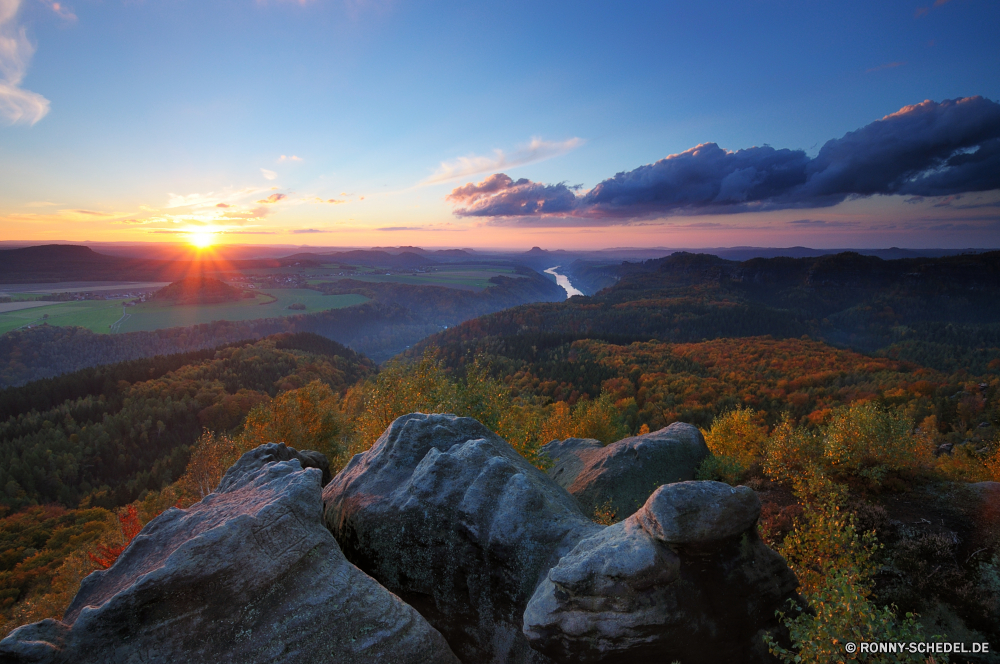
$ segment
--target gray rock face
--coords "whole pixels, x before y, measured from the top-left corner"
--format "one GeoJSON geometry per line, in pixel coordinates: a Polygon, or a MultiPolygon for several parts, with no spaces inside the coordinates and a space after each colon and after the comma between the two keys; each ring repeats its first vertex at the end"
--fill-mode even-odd
{"type": "Polygon", "coordinates": [[[276,662],[385,662],[458,664],[446,641],[416,611],[347,562],[322,522],[321,469],[303,468],[299,458],[315,456],[278,445],[267,445],[247,453],[227,473],[218,490],[187,510],[169,509],[145,526],[110,569],[88,575],[62,621],[47,620],[17,629],[0,643],[0,662],[90,663],[217,662],[265,663],[276,662]]]}
{"type": "Polygon", "coordinates": [[[700,431],[690,424],[675,423],[659,431],[624,439],[604,447],[591,439],[570,439],[548,443],[541,449],[555,462],[548,472],[550,477],[577,499],[585,515],[593,515],[596,509],[609,504],[620,520],[638,510],[659,486],[670,483],[693,480],[697,468],[710,453],[700,431]]]}
{"type": "Polygon", "coordinates": [[[398,418],[366,453],[357,455],[324,490],[325,519],[349,560],[419,610],[445,637],[463,662],[542,662],[548,660],[530,648],[522,632],[523,612],[535,589],[551,567],[582,539],[602,529],[583,515],[574,500],[500,438],[474,419],[415,413],[398,418]]]}
{"type": "Polygon", "coordinates": [[[717,482],[686,482],[660,487],[637,514],[581,541],[570,553],[562,558],[538,587],[524,613],[524,632],[532,646],[556,661],[618,663],[682,661],[686,664],[768,661],[759,632],[777,625],[773,614],[794,593],[797,581],[781,557],[757,538],[755,524],[761,506],[752,490],[745,487],[733,488],[717,482]]]}

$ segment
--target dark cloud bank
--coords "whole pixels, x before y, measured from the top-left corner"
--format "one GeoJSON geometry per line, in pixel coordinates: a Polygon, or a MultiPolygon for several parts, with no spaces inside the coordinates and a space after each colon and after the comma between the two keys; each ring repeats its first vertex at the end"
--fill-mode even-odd
{"type": "Polygon", "coordinates": [[[828,141],[812,160],[801,150],[777,149],[766,146],[728,152],[711,142],[607,179],[582,196],[564,183],[548,185],[497,173],[476,184],[471,183],[453,190],[448,197],[458,216],[503,217],[570,216],[609,220],[695,213],[727,213],[794,208],[814,208],[834,205],[848,198],[881,195],[941,196],[1000,189],[1000,104],[979,96],[910,106],[839,138],[828,141]]]}

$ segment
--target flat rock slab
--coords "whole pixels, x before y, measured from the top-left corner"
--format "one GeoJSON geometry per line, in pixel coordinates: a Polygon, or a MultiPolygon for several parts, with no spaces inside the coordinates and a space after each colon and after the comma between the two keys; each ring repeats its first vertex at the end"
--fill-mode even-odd
{"type": "Polygon", "coordinates": [[[457,655],[465,662],[548,662],[546,657],[532,649],[522,633],[523,613],[535,589],[551,567],[580,540],[603,529],[583,515],[573,498],[477,420],[449,415],[415,413],[398,418],[368,451],[355,456],[324,490],[325,519],[348,559],[420,611],[445,637],[457,655]]]}
{"type": "Polygon", "coordinates": [[[245,454],[228,472],[218,490],[187,510],[171,508],[147,524],[110,569],[88,575],[62,621],[48,620],[18,628],[0,643],[0,662],[87,663],[221,662],[260,663],[380,662],[458,664],[443,637],[409,606],[348,562],[322,522],[322,459],[281,446],[267,445],[245,454]],[[303,461],[320,467],[303,468],[303,461]]]}
{"type": "Polygon", "coordinates": [[[695,426],[682,423],[675,423],[656,432],[627,438],[606,446],[595,440],[572,438],[547,444],[541,448],[554,462],[548,473],[553,480],[568,491],[579,503],[584,513],[592,517],[597,509],[609,507],[619,520],[631,515],[642,506],[653,492],[661,485],[694,479],[697,468],[710,453],[701,433],[695,426]]]}

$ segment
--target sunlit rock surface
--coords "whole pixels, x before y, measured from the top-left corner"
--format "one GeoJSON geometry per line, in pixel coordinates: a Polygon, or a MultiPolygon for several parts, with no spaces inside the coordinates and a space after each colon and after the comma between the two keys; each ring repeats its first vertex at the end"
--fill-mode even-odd
{"type": "Polygon", "coordinates": [[[187,510],[169,509],[148,524],[109,570],[87,576],[62,621],[48,620],[22,627],[0,642],[0,662],[90,663],[215,662],[267,663],[276,662],[457,663],[445,640],[417,612],[348,562],[322,522],[321,488],[325,461],[319,453],[297,452],[282,445],[266,445],[247,453],[227,472],[218,490],[187,510]]]}
{"type": "Polygon", "coordinates": [[[548,473],[552,479],[576,498],[585,514],[593,515],[596,509],[609,507],[621,520],[637,511],[658,487],[664,484],[694,479],[696,469],[710,453],[700,432],[696,427],[683,423],[675,423],[656,432],[627,438],[603,447],[597,440],[572,438],[547,444],[542,449],[554,462],[548,473]]]}

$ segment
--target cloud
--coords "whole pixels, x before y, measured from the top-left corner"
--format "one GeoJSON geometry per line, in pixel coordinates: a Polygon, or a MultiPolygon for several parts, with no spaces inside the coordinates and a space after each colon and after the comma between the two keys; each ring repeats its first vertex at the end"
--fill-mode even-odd
{"type": "Polygon", "coordinates": [[[214,207],[221,208],[228,208],[232,207],[231,205],[224,203],[217,203],[214,207]]]}
{"type": "Polygon", "coordinates": [[[276,188],[258,187],[248,187],[238,190],[227,189],[220,192],[196,193],[185,195],[180,195],[173,193],[169,193],[166,208],[190,207],[201,208],[218,207],[220,203],[229,204],[228,202],[250,199],[267,191],[271,191],[276,188]]]}
{"type": "Polygon", "coordinates": [[[450,202],[465,206],[454,210],[457,216],[522,216],[541,214],[568,213],[577,207],[577,198],[573,190],[562,183],[551,185],[536,183],[523,178],[515,181],[505,174],[498,173],[477,184],[469,184],[455,189],[445,198],[450,202]]]}
{"type": "Polygon", "coordinates": [[[282,200],[287,198],[286,194],[276,193],[269,196],[265,199],[259,200],[256,202],[259,204],[274,204],[282,200]]]}
{"type": "Polygon", "coordinates": [[[424,230],[420,227],[395,226],[393,227],[382,227],[376,228],[373,230],[380,231],[413,231],[424,230]]]}
{"type": "Polygon", "coordinates": [[[264,178],[269,180],[273,180],[277,178],[277,173],[273,171],[267,169],[261,168],[260,170],[264,178]]]}
{"type": "Polygon", "coordinates": [[[333,232],[333,231],[308,228],[309,229],[295,229],[291,230],[291,233],[296,234],[303,234],[326,233],[333,232]]]}
{"type": "Polygon", "coordinates": [[[860,222],[840,221],[813,220],[806,219],[788,221],[787,223],[801,228],[810,227],[821,228],[858,226],[860,222]]]}
{"type": "Polygon", "coordinates": [[[82,209],[71,210],[71,212],[78,214],[90,216],[109,217],[115,216],[114,214],[97,211],[88,210],[82,209]]]}
{"type": "Polygon", "coordinates": [[[64,20],[73,21],[77,19],[76,15],[71,10],[60,3],[53,0],[42,0],[43,4],[47,5],[51,11],[64,20]]]}
{"type": "Polygon", "coordinates": [[[324,199],[316,196],[313,200],[316,202],[326,204],[340,204],[348,202],[343,199],[334,199],[332,198],[328,199],[324,199]]]}
{"type": "Polygon", "coordinates": [[[284,162],[288,161],[297,162],[301,162],[303,158],[293,155],[289,156],[281,155],[277,162],[284,162]]]}
{"type": "Polygon", "coordinates": [[[442,162],[437,171],[421,184],[433,184],[496,170],[515,167],[540,161],[563,154],[585,143],[581,138],[573,138],[560,142],[545,141],[534,136],[528,144],[519,148],[509,155],[505,154],[502,150],[496,149],[492,157],[471,155],[466,157],[461,157],[449,162],[442,162]]]}
{"type": "Polygon", "coordinates": [[[801,150],[775,149],[767,145],[729,152],[709,142],[602,181],[584,195],[563,184],[548,185],[524,179],[515,181],[502,172],[453,190],[446,200],[456,205],[455,215],[486,217],[580,217],[609,222],[684,214],[713,214],[832,206],[849,199],[876,195],[941,196],[1000,189],[1000,105],[981,96],[938,102],[928,101],[907,107],[837,139],[828,140],[812,160],[801,150]]]}
{"type": "Polygon", "coordinates": [[[0,119],[8,124],[23,124],[34,125],[48,113],[50,108],[50,101],[37,93],[22,89],[20,85],[26,73],[28,64],[34,52],[34,48],[28,40],[25,28],[16,24],[16,19],[21,0],[0,0],[0,119]]]}

